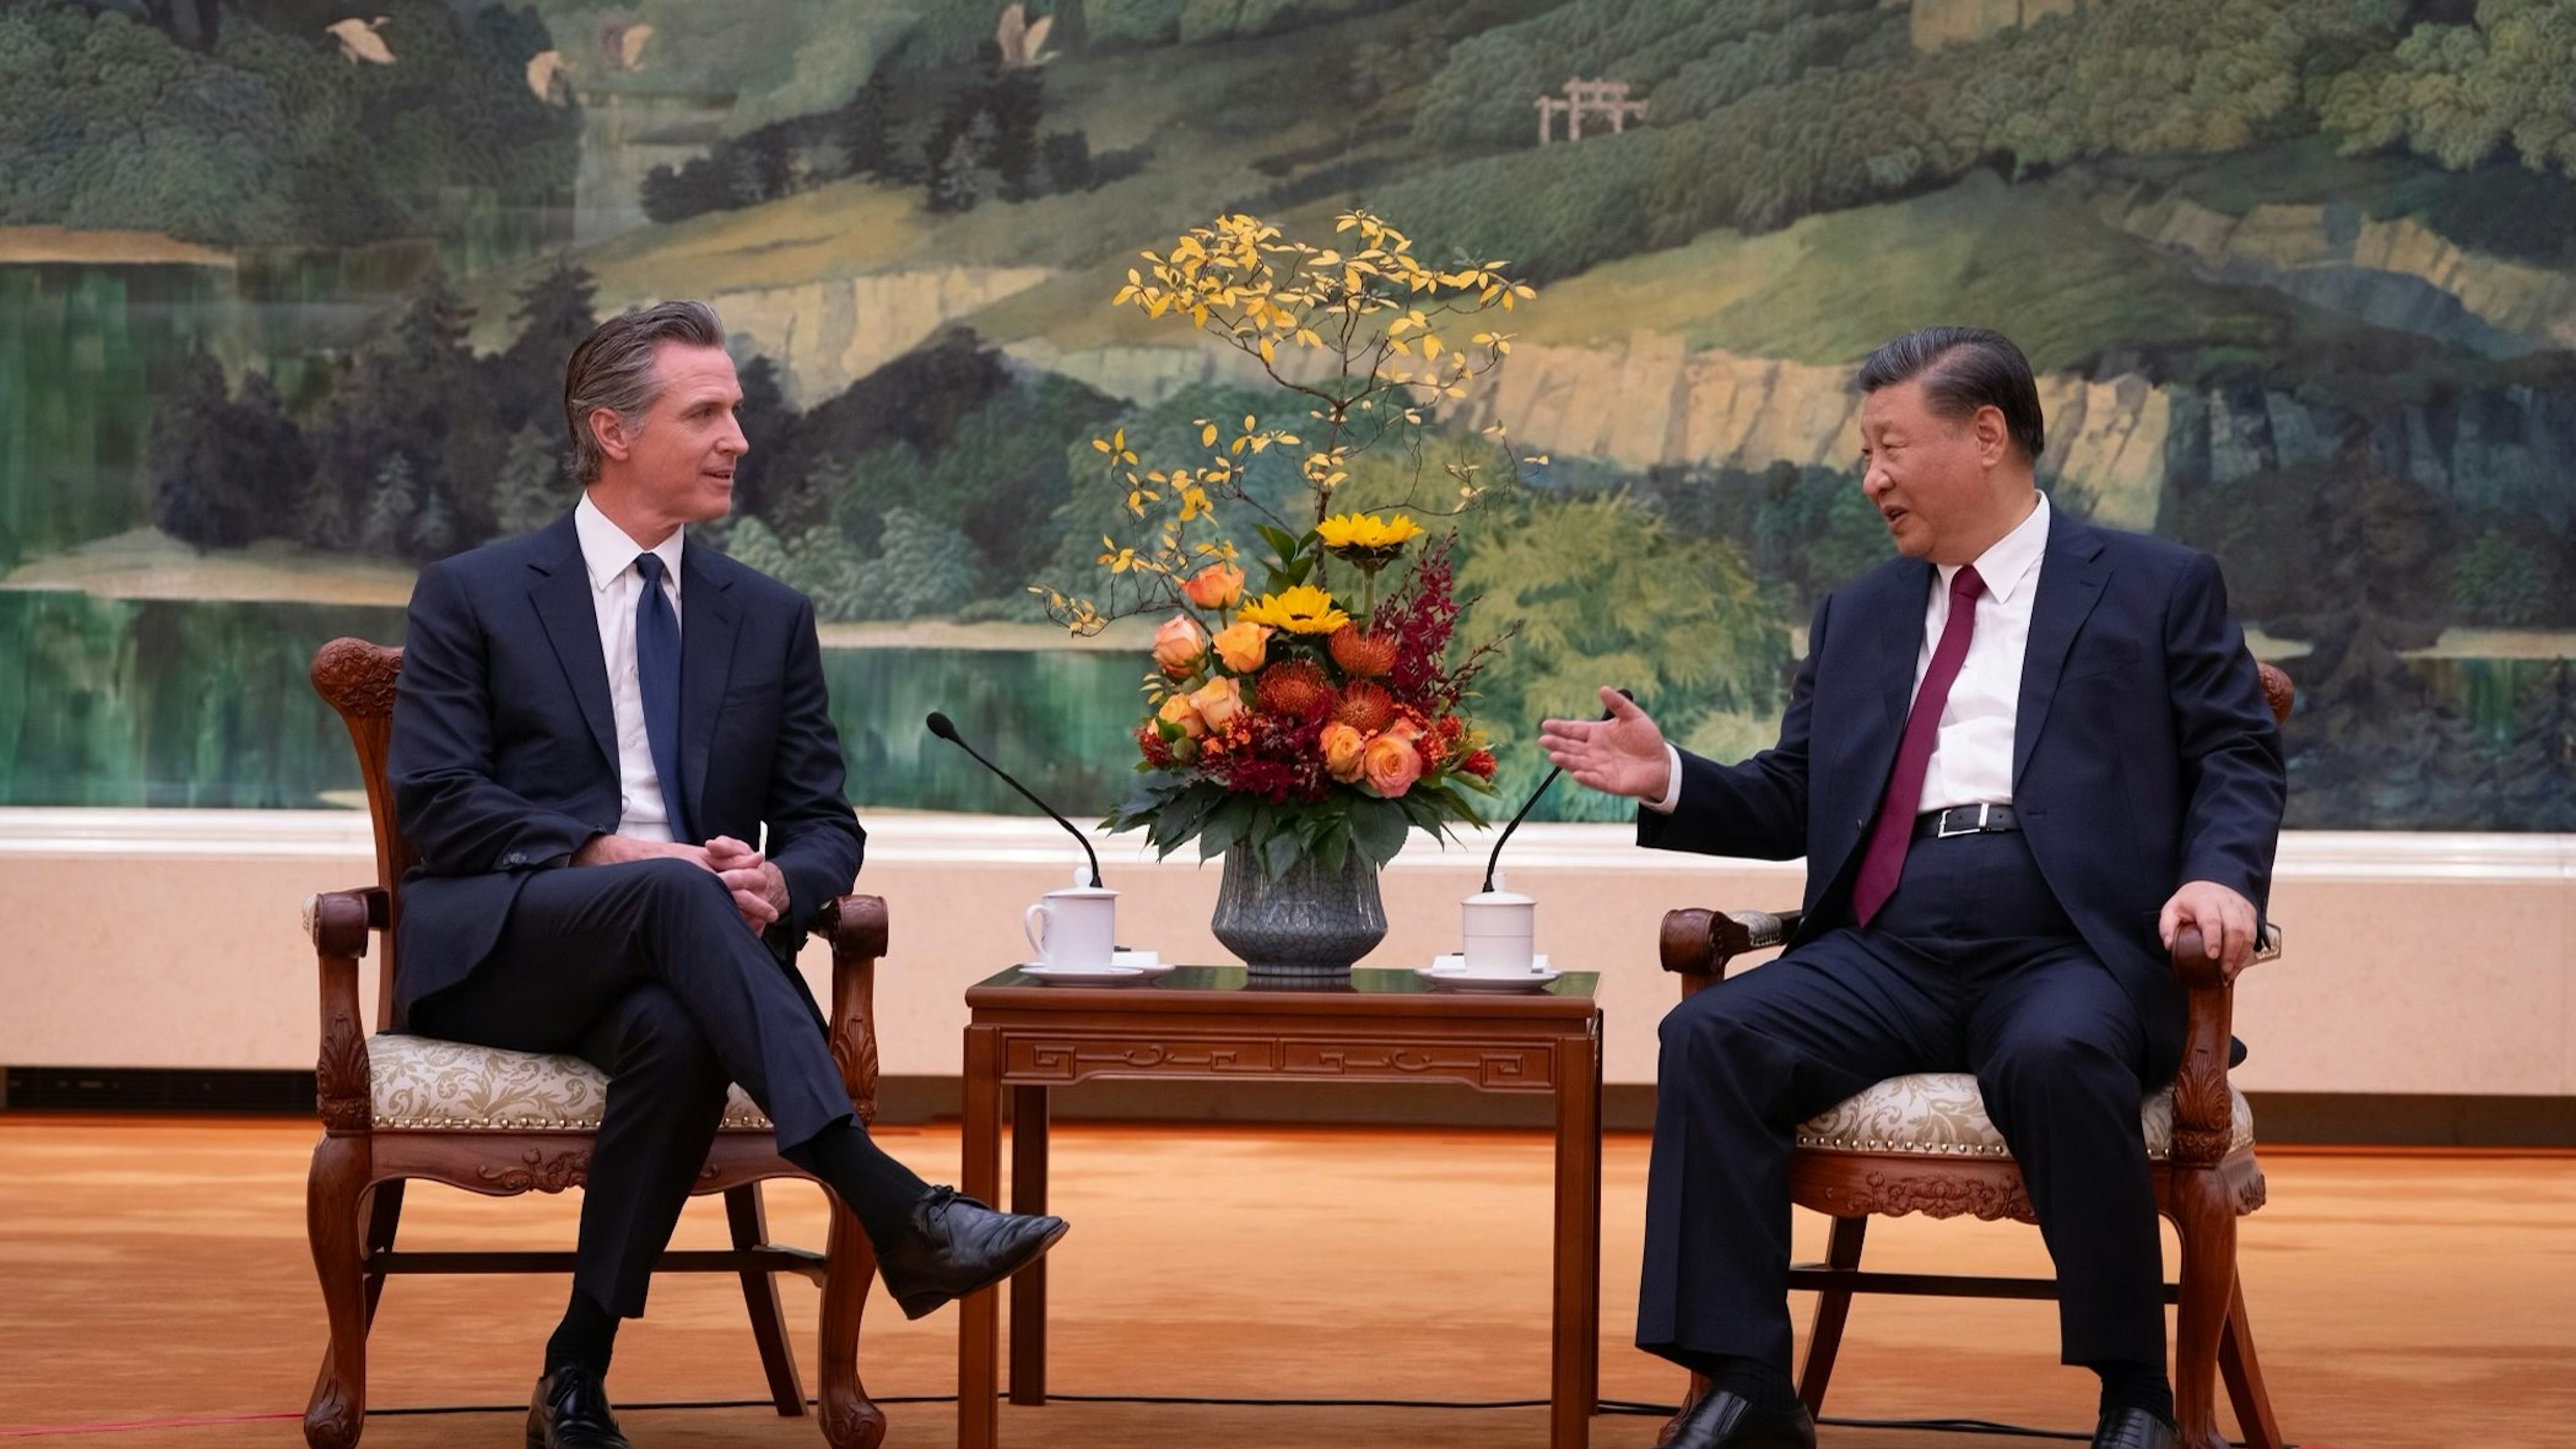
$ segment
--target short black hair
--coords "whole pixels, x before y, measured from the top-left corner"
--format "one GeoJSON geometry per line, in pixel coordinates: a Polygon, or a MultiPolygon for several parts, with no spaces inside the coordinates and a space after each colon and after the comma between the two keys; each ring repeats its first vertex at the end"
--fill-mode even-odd
{"type": "Polygon", "coordinates": [[[1938,417],[1961,422],[1986,405],[1996,406],[2025,458],[2035,465],[2045,448],[2044,422],[2032,370],[2022,351],[2001,333],[1989,329],[1957,326],[1931,326],[1908,332],[1877,349],[1861,364],[1855,383],[1863,394],[1921,378],[1926,406],[1938,417]]]}

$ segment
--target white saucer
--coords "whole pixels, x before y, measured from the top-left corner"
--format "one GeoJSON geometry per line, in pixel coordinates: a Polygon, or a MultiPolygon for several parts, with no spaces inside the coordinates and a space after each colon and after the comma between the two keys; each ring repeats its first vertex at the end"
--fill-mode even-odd
{"type": "Polygon", "coordinates": [[[1098,965],[1057,965],[1042,963],[1023,963],[1016,969],[1029,978],[1050,984],[1116,984],[1155,977],[1175,969],[1173,965],[1163,963],[1155,951],[1122,951],[1115,952],[1110,963],[1098,965]]]}
{"type": "Polygon", "coordinates": [[[1549,959],[1544,953],[1533,957],[1534,970],[1505,973],[1468,972],[1462,954],[1452,953],[1435,958],[1431,965],[1416,969],[1416,975],[1436,986],[1465,991],[1505,992],[1529,991],[1542,988],[1564,974],[1549,966],[1549,959]]]}

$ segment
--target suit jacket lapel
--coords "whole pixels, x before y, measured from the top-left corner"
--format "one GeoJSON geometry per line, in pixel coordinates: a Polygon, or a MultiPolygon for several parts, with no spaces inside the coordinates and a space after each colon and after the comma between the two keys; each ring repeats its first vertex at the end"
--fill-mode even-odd
{"type": "Polygon", "coordinates": [[[571,515],[567,513],[545,531],[546,546],[530,566],[539,576],[529,591],[532,605],[566,675],[572,694],[607,767],[614,772],[618,767],[613,708],[592,588],[571,515]]]}
{"type": "Polygon", "coordinates": [[[1891,762],[1911,707],[1917,666],[1920,662],[1929,592],[1937,576],[1931,564],[1909,560],[1909,566],[1898,571],[1897,596],[1877,623],[1873,637],[1878,656],[1873,663],[1873,676],[1881,680],[1881,716],[1871,742],[1871,752],[1891,762]]]}
{"type": "Polygon", "coordinates": [[[710,833],[704,813],[703,796],[714,727],[729,678],[739,621],[739,605],[729,597],[730,580],[718,577],[701,564],[703,543],[683,549],[682,577],[681,751],[683,798],[691,823],[703,840],[710,833]]]}
{"type": "Polygon", "coordinates": [[[2053,512],[2027,642],[2015,729],[2012,780],[2017,789],[2053,700],[2073,640],[2102,595],[2111,570],[2100,558],[2102,548],[2090,527],[2053,512]]]}

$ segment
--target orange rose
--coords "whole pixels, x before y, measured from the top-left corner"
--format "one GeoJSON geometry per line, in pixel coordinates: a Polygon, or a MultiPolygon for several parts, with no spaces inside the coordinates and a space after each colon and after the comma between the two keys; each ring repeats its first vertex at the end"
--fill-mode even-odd
{"type": "Polygon", "coordinates": [[[1370,741],[1364,753],[1363,770],[1368,783],[1380,796],[1391,799],[1401,797],[1421,775],[1423,766],[1421,757],[1412,744],[1396,737],[1390,732],[1370,741]]]}
{"type": "Polygon", "coordinates": [[[1188,702],[1211,731],[1223,732],[1244,713],[1239,681],[1231,678],[1219,678],[1210,682],[1187,697],[1188,702]]]}
{"type": "Polygon", "coordinates": [[[1241,569],[1230,564],[1216,563],[1205,567],[1183,585],[1183,592],[1194,605],[1204,609],[1218,610],[1231,608],[1241,600],[1246,576],[1241,569]]]}
{"type": "Polygon", "coordinates": [[[1206,732],[1207,725],[1193,704],[1189,696],[1174,694],[1166,698],[1156,718],[1180,728],[1186,738],[1195,738],[1206,732]]]}
{"type": "Polygon", "coordinates": [[[1214,650],[1227,669],[1237,674],[1250,674],[1260,669],[1266,660],[1266,641],[1272,631],[1267,627],[1246,621],[1239,621],[1219,631],[1212,640],[1214,650]]]}
{"type": "Polygon", "coordinates": [[[1347,783],[1357,782],[1362,772],[1362,763],[1367,741],[1360,731],[1348,725],[1335,723],[1327,726],[1321,734],[1320,743],[1328,772],[1334,779],[1347,783]]]}
{"type": "Polygon", "coordinates": [[[1182,680],[1197,671],[1206,649],[1206,637],[1198,624],[1185,615],[1175,615],[1158,630],[1153,642],[1153,658],[1166,676],[1182,680]]]}

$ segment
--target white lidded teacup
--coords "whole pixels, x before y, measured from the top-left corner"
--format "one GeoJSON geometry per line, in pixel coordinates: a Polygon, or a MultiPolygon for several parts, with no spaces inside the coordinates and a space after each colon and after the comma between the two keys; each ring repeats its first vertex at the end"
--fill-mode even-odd
{"type": "Polygon", "coordinates": [[[1474,975],[1512,975],[1533,973],[1538,969],[1534,949],[1535,899],[1503,889],[1498,874],[1495,889],[1468,896],[1462,900],[1463,970],[1474,975]]]}
{"type": "Polygon", "coordinates": [[[1055,967],[1098,968],[1112,964],[1115,952],[1115,905],[1119,893],[1111,888],[1088,885],[1089,871],[1076,866],[1074,886],[1047,892],[1040,902],[1029,905],[1024,915],[1024,932],[1043,964],[1055,967]]]}

